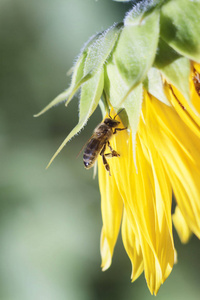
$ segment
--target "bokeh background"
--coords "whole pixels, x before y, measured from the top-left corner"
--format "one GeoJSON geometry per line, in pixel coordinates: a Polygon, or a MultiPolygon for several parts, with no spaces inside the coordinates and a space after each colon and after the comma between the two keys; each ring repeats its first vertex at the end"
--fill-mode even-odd
{"type": "MultiPolygon", "coordinates": [[[[0,114],[0,196],[0,300],[85,300],[114,299],[152,299],[145,282],[143,274],[134,284],[130,282],[131,265],[123,247],[120,236],[116,247],[111,268],[103,273],[100,268],[100,259],[99,242],[101,227],[100,198],[97,179],[92,180],[92,171],[86,171],[83,167],[81,157],[77,159],[76,156],[102,117],[98,109],[82,133],[68,144],[46,172],[45,167],[53,154],[78,120],[78,99],[74,99],[67,109],[62,104],[39,118],[33,118],[33,114],[37,113],[58,94],[69,86],[70,78],[65,74],[71,67],[81,48],[90,36],[110,26],[115,22],[121,21],[126,11],[131,7],[130,3],[119,3],[107,0],[0,0],[0,99],[1,103],[0,114]]],[[[181,245],[175,233],[175,243],[178,253],[179,262],[174,268],[172,273],[158,293],[157,299],[199,299],[200,287],[199,273],[200,267],[200,243],[194,236],[188,245],[181,245]]]]}

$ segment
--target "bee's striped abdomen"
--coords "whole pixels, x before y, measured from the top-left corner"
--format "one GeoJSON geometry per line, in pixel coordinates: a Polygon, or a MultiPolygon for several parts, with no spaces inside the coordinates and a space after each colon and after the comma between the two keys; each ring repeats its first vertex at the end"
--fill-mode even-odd
{"type": "Polygon", "coordinates": [[[96,138],[92,138],[88,143],[84,151],[83,156],[83,161],[86,168],[88,169],[93,166],[94,163],[102,147],[102,143],[97,139],[96,138]]]}

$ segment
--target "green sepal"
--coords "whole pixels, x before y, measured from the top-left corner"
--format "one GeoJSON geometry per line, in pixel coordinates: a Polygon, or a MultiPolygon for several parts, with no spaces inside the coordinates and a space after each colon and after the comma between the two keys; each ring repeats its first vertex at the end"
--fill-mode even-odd
{"type": "Polygon", "coordinates": [[[200,115],[195,108],[192,102],[192,101],[190,93],[190,85],[189,78],[191,70],[191,65],[190,60],[184,57],[181,57],[175,61],[170,65],[166,67],[165,68],[162,72],[169,82],[173,84],[182,94],[188,103],[191,108],[197,116],[200,116],[200,115]]]}
{"type": "Polygon", "coordinates": [[[188,102],[190,102],[190,90],[189,79],[191,68],[190,60],[184,57],[181,57],[179,58],[169,65],[161,69],[161,71],[168,81],[176,87],[183,95],[188,102]]]}
{"type": "Polygon", "coordinates": [[[158,43],[159,29],[159,11],[155,10],[149,15],[143,19],[139,25],[128,25],[124,27],[117,43],[117,45],[113,53],[114,59],[125,84],[127,85],[128,89],[127,93],[124,96],[123,94],[122,103],[129,94],[139,83],[143,81],[145,77],[155,58],[158,43]]]}
{"type": "MultiPolygon", "coordinates": [[[[84,67],[86,56],[86,52],[84,51],[79,57],[77,61],[73,70],[72,78],[70,88],[70,94],[71,94],[74,88],[81,79],[83,77],[84,71],[84,67]]],[[[68,99],[65,104],[66,107],[68,105],[72,98],[68,98],[68,99]]]]}
{"type": "Polygon", "coordinates": [[[154,64],[155,67],[159,69],[162,74],[167,80],[170,83],[176,87],[182,94],[187,101],[189,105],[198,116],[199,116],[199,114],[194,107],[191,100],[190,89],[190,83],[189,79],[191,71],[191,63],[189,59],[180,55],[162,40],[161,39],[159,44],[160,46],[154,64]]]}
{"type": "Polygon", "coordinates": [[[168,82],[172,84],[181,92],[188,102],[192,102],[190,100],[190,94],[189,79],[191,68],[190,61],[186,58],[182,56],[181,56],[161,39],[160,38],[159,45],[159,49],[155,59],[154,66],[159,69],[164,76],[167,80],[168,82]]]}
{"type": "Polygon", "coordinates": [[[152,95],[165,104],[169,106],[171,106],[171,105],[165,94],[163,86],[163,81],[161,76],[161,72],[157,69],[152,67],[149,71],[148,71],[146,80],[144,82],[144,86],[147,91],[152,95]]]}
{"type": "Polygon", "coordinates": [[[125,26],[128,25],[141,25],[142,22],[144,18],[145,18],[156,10],[159,10],[160,8],[166,0],[152,0],[150,1],[143,1],[139,2],[133,6],[133,8],[128,12],[124,21],[125,26]]]}
{"type": "MultiPolygon", "coordinates": [[[[109,115],[110,111],[109,102],[107,96],[108,95],[104,92],[106,91],[104,90],[100,100],[99,102],[99,106],[102,113],[102,115],[104,118],[107,112],[109,115]]],[[[104,80],[105,78],[105,71],[104,73],[104,80]]]]}
{"type": "Polygon", "coordinates": [[[104,74],[103,69],[99,72],[95,74],[91,80],[86,82],[83,86],[81,91],[80,104],[80,108],[79,121],[78,123],[62,143],[56,152],[51,159],[47,167],[48,168],[52,162],[59,153],[70,139],[75,135],[84,127],[92,113],[93,113],[97,106],[103,91],[104,78],[104,74]]]}
{"type": "Polygon", "coordinates": [[[143,95],[143,86],[141,82],[135,89],[134,89],[126,99],[123,104],[124,107],[128,116],[129,122],[129,126],[131,127],[133,136],[135,137],[138,127],[140,116],[141,111],[142,107],[143,95]]]}
{"type": "Polygon", "coordinates": [[[158,47],[155,59],[154,64],[155,67],[161,69],[172,63],[177,59],[181,57],[183,57],[172,48],[161,38],[159,40],[158,47]]]}
{"type": "Polygon", "coordinates": [[[105,67],[105,78],[104,89],[111,106],[117,111],[123,106],[126,110],[129,120],[129,124],[135,134],[136,132],[140,115],[143,92],[142,84],[139,84],[136,88],[132,90],[128,97],[125,99],[123,103],[121,102],[124,94],[128,91],[128,87],[125,83],[115,63],[114,57],[110,58],[110,59],[105,67]]]}
{"type": "Polygon", "coordinates": [[[121,22],[120,24],[116,24],[107,30],[94,36],[86,43],[81,52],[73,69],[73,73],[71,83],[69,88],[65,91],[59,95],[52,101],[40,112],[33,116],[37,117],[44,113],[48,110],[54,106],[63,102],[66,102],[66,106],[68,105],[74,95],[77,91],[82,85],[93,77],[102,67],[113,48],[118,38],[120,32],[123,25],[121,22]]]}
{"type": "Polygon", "coordinates": [[[141,82],[129,95],[125,100],[123,104],[127,114],[128,115],[129,125],[132,131],[133,154],[133,157],[136,169],[137,171],[136,158],[136,135],[138,128],[141,112],[142,108],[143,94],[143,86],[141,82]]]}
{"type": "Polygon", "coordinates": [[[118,23],[103,32],[94,43],[93,42],[89,48],[88,46],[87,54],[84,71],[85,75],[89,73],[95,74],[104,64],[106,60],[110,54],[117,40],[123,26],[123,23],[118,23]]]}
{"type": "Polygon", "coordinates": [[[85,124],[96,108],[101,97],[103,91],[104,83],[104,73],[103,69],[100,71],[81,87],[81,95],[79,105],[79,122],[81,122],[85,124]]]}
{"type": "Polygon", "coordinates": [[[70,94],[71,92],[70,88],[68,88],[68,89],[61,93],[55,98],[43,109],[38,113],[33,115],[34,117],[38,117],[43,114],[51,108],[61,103],[66,101],[66,100],[70,94]]]}
{"type": "Polygon", "coordinates": [[[103,66],[111,52],[118,38],[120,33],[123,26],[123,24],[122,23],[118,23],[101,33],[97,35],[93,42],[88,45],[86,52],[87,50],[87,55],[84,64],[84,72],[82,77],[77,83],[74,87],[69,97],[68,101],[72,100],[71,99],[77,91],[81,86],[84,83],[91,79],[103,66]]]}
{"type": "Polygon", "coordinates": [[[124,96],[128,91],[128,87],[121,75],[119,70],[116,65],[114,58],[115,57],[111,57],[105,66],[105,71],[104,75],[105,75],[104,89],[108,99],[110,103],[115,110],[116,111],[121,108],[122,103],[121,103],[124,96]]]}
{"type": "Polygon", "coordinates": [[[187,58],[183,57],[167,44],[164,40],[160,39],[159,44],[159,49],[155,59],[154,66],[159,69],[166,79],[178,89],[183,95],[186,98],[189,103],[190,101],[190,94],[189,79],[191,67],[190,62],[187,58]]]}
{"type": "MultiPolygon", "coordinates": [[[[117,111],[124,106],[128,119],[128,123],[124,115],[124,121],[121,113],[119,118],[122,118],[122,121],[125,127],[128,126],[132,129],[133,141],[135,147],[135,140],[136,134],[138,127],[140,116],[142,106],[143,94],[143,88],[142,84],[140,84],[132,90],[123,102],[122,101],[123,97],[127,92],[129,88],[122,77],[120,72],[116,65],[114,57],[111,57],[105,67],[105,80],[104,89],[111,106],[117,111]]],[[[135,151],[134,154],[133,152],[135,162],[135,151]]]]}
{"type": "Polygon", "coordinates": [[[121,122],[122,122],[123,126],[124,127],[128,128],[129,126],[129,120],[128,115],[125,109],[124,108],[124,107],[120,109],[115,113],[119,114],[121,122]]]}
{"type": "Polygon", "coordinates": [[[105,116],[107,111],[105,103],[102,99],[102,96],[99,102],[99,106],[102,114],[103,119],[105,116]]]}
{"type": "Polygon", "coordinates": [[[190,1],[192,0],[173,0],[165,2],[161,9],[161,17],[160,21],[161,25],[161,37],[173,48],[182,55],[187,57],[192,60],[200,62],[200,7],[200,1],[198,0],[190,1]]]}

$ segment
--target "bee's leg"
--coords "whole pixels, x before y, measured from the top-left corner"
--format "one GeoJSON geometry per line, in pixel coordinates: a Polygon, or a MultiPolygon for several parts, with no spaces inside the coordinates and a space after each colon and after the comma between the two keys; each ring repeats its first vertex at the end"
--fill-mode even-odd
{"type": "Polygon", "coordinates": [[[119,131],[126,130],[128,128],[126,127],[124,128],[115,128],[113,134],[116,134],[118,130],[119,131]]]}
{"type": "Polygon", "coordinates": [[[110,177],[111,176],[110,169],[110,167],[106,159],[105,154],[106,144],[105,144],[102,149],[100,153],[100,154],[102,157],[103,163],[105,167],[105,168],[109,173],[110,177]]]}
{"type": "Polygon", "coordinates": [[[111,176],[110,169],[110,167],[106,159],[105,155],[102,155],[103,165],[104,163],[105,168],[109,173],[110,177],[111,176]]]}
{"type": "Polygon", "coordinates": [[[111,152],[112,153],[108,153],[104,155],[107,157],[119,157],[120,155],[114,150],[112,148],[109,141],[108,140],[107,144],[111,152]]]}

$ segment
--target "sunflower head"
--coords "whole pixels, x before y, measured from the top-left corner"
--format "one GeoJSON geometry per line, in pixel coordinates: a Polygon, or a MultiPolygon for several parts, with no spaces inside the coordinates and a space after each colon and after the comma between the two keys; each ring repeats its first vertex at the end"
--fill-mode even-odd
{"type": "Polygon", "coordinates": [[[56,98],[36,116],[40,115],[56,104],[64,101],[66,106],[80,88],[79,113],[79,122],[63,142],[50,161],[49,165],[68,141],[84,127],[88,120],[99,104],[102,111],[104,124],[113,132],[102,144],[98,154],[98,170],[103,224],[101,238],[102,269],[106,270],[111,264],[113,252],[120,228],[125,249],[132,263],[132,272],[131,277],[134,282],[143,271],[151,293],[156,294],[160,286],[170,274],[176,258],[172,229],[172,219],[182,242],[186,243],[193,232],[200,238],[200,191],[199,187],[200,165],[200,96],[200,1],[180,0],[141,1],[128,12],[123,21],[92,37],[84,46],[74,66],[70,87],[56,98]],[[176,199],[176,208],[172,218],[172,191],[176,199]],[[128,130],[118,130],[122,124],[128,130]],[[109,168],[105,169],[105,159],[109,168]],[[119,155],[111,155],[116,151],[119,155]],[[116,115],[122,109],[121,113],[116,115]]]}

